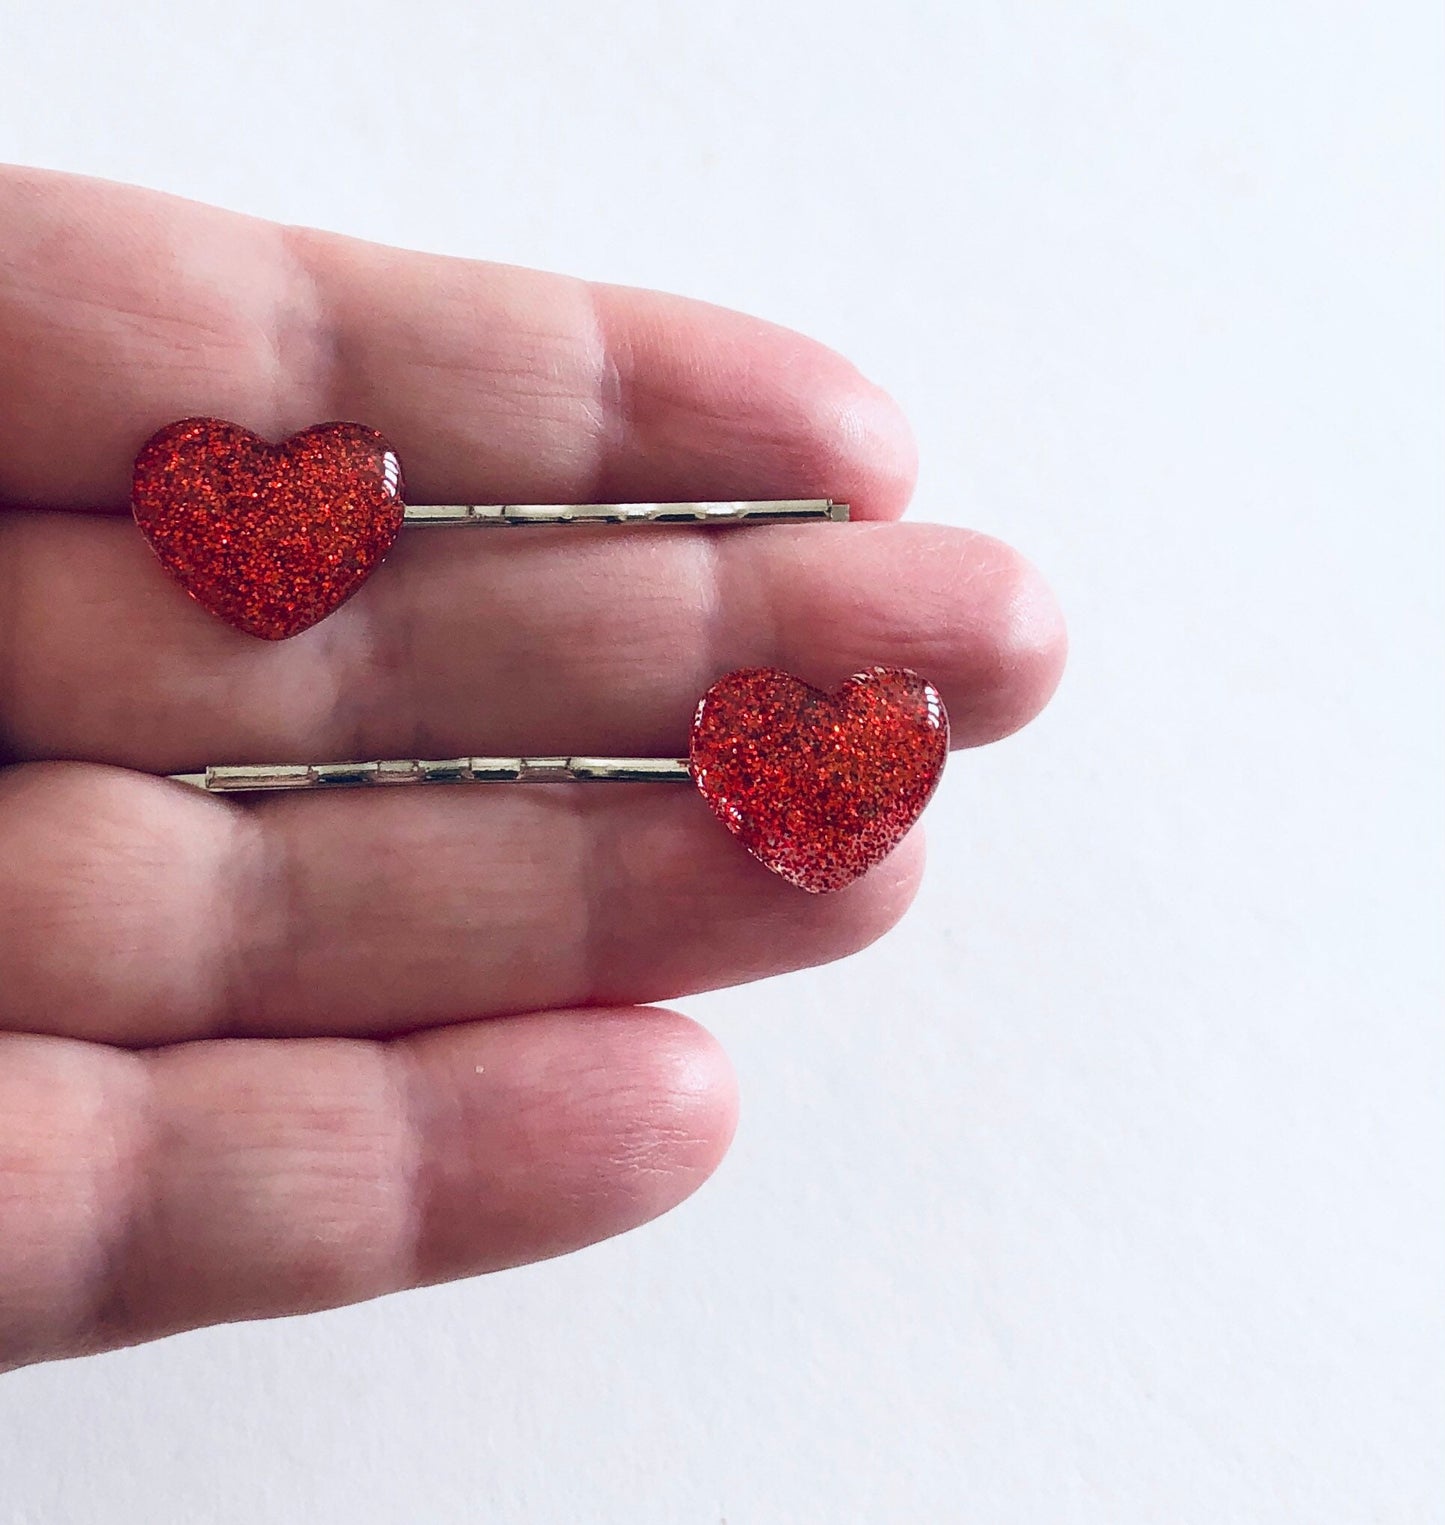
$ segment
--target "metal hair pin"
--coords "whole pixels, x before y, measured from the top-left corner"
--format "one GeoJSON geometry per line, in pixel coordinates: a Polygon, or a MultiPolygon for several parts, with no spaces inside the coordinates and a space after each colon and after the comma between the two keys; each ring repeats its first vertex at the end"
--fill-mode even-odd
{"type": "Polygon", "coordinates": [[[890,853],[925,807],[941,776],[948,747],[948,719],[935,686],[908,669],[873,667],[854,675],[829,694],[774,668],[744,669],[722,678],[703,695],[694,712],[687,758],[632,758],[573,756],[461,757],[443,761],[395,760],[349,763],[214,766],[170,778],[213,794],[448,784],[692,781],[715,814],[760,862],[795,885],[814,893],[842,888],[890,853]]]}
{"type": "Polygon", "coordinates": [[[142,446],[135,461],[130,499],[134,518],[163,566],[202,606],[243,633],[274,641],[296,635],[323,619],[359,589],[386,556],[403,525],[543,526],[599,524],[704,525],[848,520],[849,505],[826,498],[648,503],[406,505],[400,461],[378,431],[354,422],[321,423],[274,445],[238,425],[212,418],[190,418],[165,426],[142,446]]]}

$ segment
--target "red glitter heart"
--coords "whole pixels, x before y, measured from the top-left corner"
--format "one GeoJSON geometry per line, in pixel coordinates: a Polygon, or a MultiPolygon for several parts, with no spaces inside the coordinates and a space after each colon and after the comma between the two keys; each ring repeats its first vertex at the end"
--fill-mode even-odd
{"type": "Polygon", "coordinates": [[[142,446],[133,469],[133,515],[163,565],[203,607],[241,631],[270,641],[288,638],[319,622],[351,596],[385,557],[401,527],[404,513],[399,460],[381,435],[359,423],[321,423],[274,445],[234,424],[211,418],[190,418],[164,427],[142,446]]]}
{"type": "Polygon", "coordinates": [[[933,685],[907,669],[875,667],[853,676],[830,695],[774,668],[746,669],[726,676],[710,688],[698,705],[691,734],[689,771],[714,813],[765,866],[813,894],[838,889],[853,881],[891,852],[921,813],[939,781],[948,749],[948,721],[941,697],[933,685]]]}

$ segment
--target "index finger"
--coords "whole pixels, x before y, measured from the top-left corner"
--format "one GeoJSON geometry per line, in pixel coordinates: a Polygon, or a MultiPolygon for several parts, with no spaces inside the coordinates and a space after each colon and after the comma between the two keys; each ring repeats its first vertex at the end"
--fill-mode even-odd
{"type": "Polygon", "coordinates": [[[165,422],[200,413],[231,419],[273,439],[326,419],[356,419],[382,431],[401,455],[412,501],[591,501],[828,496],[850,502],[856,517],[893,518],[904,508],[915,475],[911,434],[895,405],[838,355],[784,328],[694,301],[480,262],[407,252],[305,229],[288,228],[132,187],[29,169],[0,167],[0,504],[118,510],[126,503],[131,462],[140,443],[165,422]]]}

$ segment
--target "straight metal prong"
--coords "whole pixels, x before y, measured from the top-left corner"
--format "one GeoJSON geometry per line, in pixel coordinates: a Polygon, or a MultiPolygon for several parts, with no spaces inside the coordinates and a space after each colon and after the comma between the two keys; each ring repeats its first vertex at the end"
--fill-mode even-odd
{"type": "Polygon", "coordinates": [[[554,525],[598,523],[711,524],[792,521],[847,521],[850,505],[829,499],[694,502],[561,504],[409,505],[405,508],[405,522],[410,525],[554,525]]]}
{"type": "Polygon", "coordinates": [[[667,782],[686,781],[690,775],[687,759],[543,756],[535,757],[471,757],[437,761],[404,759],[353,763],[212,766],[203,771],[170,775],[169,779],[211,793],[236,793],[352,787],[393,787],[428,784],[592,782],[596,781],[667,782]]]}

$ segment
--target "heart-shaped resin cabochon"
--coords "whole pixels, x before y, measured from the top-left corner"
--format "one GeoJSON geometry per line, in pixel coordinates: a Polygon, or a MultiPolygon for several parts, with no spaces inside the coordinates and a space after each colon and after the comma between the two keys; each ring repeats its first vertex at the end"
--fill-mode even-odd
{"type": "Polygon", "coordinates": [[[326,617],[356,592],[389,552],[405,516],[399,458],[381,435],[359,423],[321,423],[274,445],[238,425],[211,418],[191,418],[166,426],[147,441],[136,458],[132,489],[133,516],[165,569],[207,610],[246,634],[273,641],[296,635],[326,617]]]}
{"type": "Polygon", "coordinates": [[[763,864],[800,888],[816,893],[843,888],[890,853],[919,816],[935,789],[946,759],[950,729],[941,696],[931,683],[906,669],[876,667],[856,674],[829,694],[774,668],[743,669],[719,680],[700,700],[693,723],[689,763],[693,780],[715,814],[763,864]]]}

